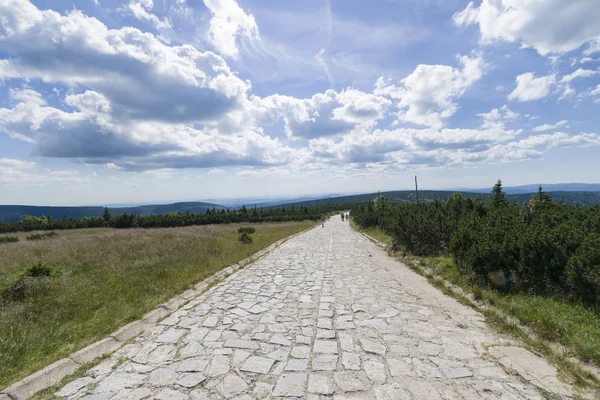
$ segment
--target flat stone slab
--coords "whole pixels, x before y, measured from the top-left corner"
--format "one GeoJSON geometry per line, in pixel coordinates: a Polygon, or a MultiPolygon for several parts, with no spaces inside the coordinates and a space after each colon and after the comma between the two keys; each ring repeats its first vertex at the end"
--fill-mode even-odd
{"type": "Polygon", "coordinates": [[[307,393],[305,388],[307,379],[307,374],[300,374],[292,373],[290,374],[283,374],[278,380],[273,393],[274,396],[302,397],[307,393]]]}
{"type": "Polygon", "coordinates": [[[240,369],[240,370],[250,372],[256,373],[267,374],[270,370],[275,361],[275,360],[267,358],[254,356],[247,359],[240,369]]]}
{"type": "Polygon", "coordinates": [[[504,346],[496,346],[489,349],[490,354],[497,358],[500,363],[506,367],[514,370],[525,379],[535,385],[549,392],[564,396],[572,397],[573,393],[571,389],[557,379],[557,370],[544,359],[535,355],[522,347],[504,346]]]}

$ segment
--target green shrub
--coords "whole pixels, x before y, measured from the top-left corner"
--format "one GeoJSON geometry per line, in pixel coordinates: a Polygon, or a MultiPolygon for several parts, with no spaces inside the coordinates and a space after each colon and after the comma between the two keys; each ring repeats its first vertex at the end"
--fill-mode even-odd
{"type": "Polygon", "coordinates": [[[56,267],[39,263],[22,272],[19,277],[8,287],[2,293],[2,299],[4,303],[17,302],[21,302],[33,297],[42,295],[48,292],[54,285],[54,280],[61,275],[63,271],[63,267],[56,267]]]}
{"type": "Polygon", "coordinates": [[[248,234],[252,234],[255,233],[255,228],[251,227],[241,227],[236,231],[240,234],[244,234],[244,233],[248,234]]]}
{"type": "Polygon", "coordinates": [[[252,237],[246,233],[241,233],[238,238],[238,239],[241,243],[248,244],[252,243],[252,237]]]}
{"type": "Polygon", "coordinates": [[[0,236],[0,243],[10,243],[17,242],[19,241],[18,237],[0,236]]]}
{"type": "Polygon", "coordinates": [[[590,234],[582,243],[576,252],[574,256],[570,258],[566,268],[567,282],[572,292],[577,293],[583,302],[588,305],[593,307],[600,313],[600,234],[590,234]]]}
{"type": "Polygon", "coordinates": [[[55,232],[47,232],[49,233],[39,234],[33,234],[25,238],[30,241],[36,240],[40,240],[57,236],[59,235],[55,232]]]}

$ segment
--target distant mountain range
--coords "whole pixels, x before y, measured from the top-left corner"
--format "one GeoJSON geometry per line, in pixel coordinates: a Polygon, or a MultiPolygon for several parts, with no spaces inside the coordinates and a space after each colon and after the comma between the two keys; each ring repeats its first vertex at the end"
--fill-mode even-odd
{"type": "MultiPolygon", "coordinates": [[[[215,202],[180,202],[169,204],[146,205],[117,207],[109,206],[112,215],[118,215],[124,212],[133,213],[141,216],[163,214],[169,212],[186,212],[205,213],[207,209],[235,209],[245,205],[249,208],[256,207],[272,207],[280,205],[293,206],[328,205],[332,204],[347,205],[373,200],[379,193],[373,193],[345,195],[333,194],[327,195],[303,196],[295,198],[266,198],[210,199],[215,202]]],[[[99,206],[72,207],[68,206],[42,206],[0,205],[0,221],[9,222],[18,221],[29,215],[38,217],[44,215],[56,219],[61,219],[65,215],[69,218],[96,217],[103,215],[104,208],[99,206]]],[[[577,204],[583,206],[600,205],[600,184],[570,183],[572,184],[542,184],[543,190],[549,193],[556,200],[561,200],[568,204],[577,204]]],[[[430,201],[436,199],[444,199],[454,193],[460,193],[466,197],[480,196],[485,198],[492,188],[485,189],[441,190],[419,190],[420,201],[430,201]]],[[[528,201],[533,193],[537,192],[539,184],[527,185],[503,188],[508,195],[509,200],[522,204],[528,201]]],[[[416,202],[415,190],[381,191],[390,202],[416,202]]]]}
{"type": "MultiPolygon", "coordinates": [[[[56,219],[62,219],[65,215],[69,218],[98,217],[103,215],[104,207],[95,206],[81,207],[75,207],[65,206],[61,207],[45,206],[0,205],[0,221],[9,222],[18,221],[27,216],[35,216],[39,217],[43,215],[56,219]]],[[[169,212],[184,212],[188,211],[196,213],[205,213],[207,209],[212,209],[213,207],[218,210],[225,208],[224,206],[212,203],[198,202],[182,202],[178,203],[159,205],[150,205],[130,207],[108,207],[113,215],[118,215],[124,212],[136,214],[142,216],[162,214],[169,212]]]]}

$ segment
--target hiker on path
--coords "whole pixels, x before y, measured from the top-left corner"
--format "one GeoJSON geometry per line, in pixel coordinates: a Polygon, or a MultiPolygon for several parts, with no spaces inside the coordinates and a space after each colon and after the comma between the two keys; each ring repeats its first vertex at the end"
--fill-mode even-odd
{"type": "Polygon", "coordinates": [[[322,228],[323,227],[324,229],[324,226],[325,218],[323,214],[321,217],[322,228]]]}

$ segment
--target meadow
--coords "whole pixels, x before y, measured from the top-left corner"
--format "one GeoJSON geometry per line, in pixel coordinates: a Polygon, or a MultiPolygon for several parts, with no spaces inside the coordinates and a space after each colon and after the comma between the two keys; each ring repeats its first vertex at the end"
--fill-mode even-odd
{"type": "Polygon", "coordinates": [[[0,291],[3,295],[0,305],[0,389],[104,337],[124,325],[139,318],[159,305],[227,266],[242,260],[281,239],[314,226],[314,221],[253,224],[252,243],[240,243],[237,230],[242,224],[231,224],[149,229],[119,229],[103,228],[60,231],[59,235],[29,242],[26,237],[40,232],[14,233],[21,241],[0,244],[0,291]],[[22,289],[14,297],[15,287],[22,289]],[[51,271],[51,276],[44,276],[47,270],[51,271]]]}

